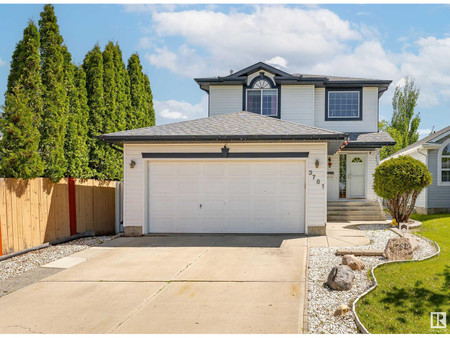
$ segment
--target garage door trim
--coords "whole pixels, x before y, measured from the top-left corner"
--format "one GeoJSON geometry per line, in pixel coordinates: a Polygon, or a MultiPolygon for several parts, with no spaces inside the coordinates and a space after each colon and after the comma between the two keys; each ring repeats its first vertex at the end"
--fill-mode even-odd
{"type": "Polygon", "coordinates": [[[242,152],[230,153],[227,149],[225,152],[223,147],[221,153],[196,152],[188,153],[142,153],[142,158],[187,158],[191,159],[200,158],[238,158],[242,159],[259,158],[308,158],[310,152],[242,152]]]}

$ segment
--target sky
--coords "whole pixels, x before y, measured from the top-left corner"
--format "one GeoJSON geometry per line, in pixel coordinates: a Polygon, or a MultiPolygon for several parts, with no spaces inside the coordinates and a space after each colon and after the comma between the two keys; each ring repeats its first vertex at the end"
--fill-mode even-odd
{"type": "MultiPolygon", "coordinates": [[[[145,72],[149,76],[153,94],[157,125],[207,116],[207,94],[192,80],[196,77],[224,76],[260,61],[266,62],[287,72],[296,73],[362,77],[392,80],[391,88],[380,98],[380,119],[390,119],[392,112],[392,98],[395,86],[403,83],[406,76],[413,76],[420,93],[417,109],[421,117],[420,134],[426,137],[432,129],[438,130],[450,124],[450,19],[450,5],[440,5],[255,5],[95,5],[85,4],[73,5],[55,4],[55,10],[62,35],[76,64],[81,64],[85,55],[98,42],[102,48],[110,41],[119,42],[126,63],[131,53],[138,52],[145,72]]],[[[38,22],[43,5],[14,5],[0,4],[0,93],[5,93],[11,57],[17,42],[22,38],[23,30],[30,19],[38,22]]],[[[0,94],[0,105],[5,98],[0,94]]]]}

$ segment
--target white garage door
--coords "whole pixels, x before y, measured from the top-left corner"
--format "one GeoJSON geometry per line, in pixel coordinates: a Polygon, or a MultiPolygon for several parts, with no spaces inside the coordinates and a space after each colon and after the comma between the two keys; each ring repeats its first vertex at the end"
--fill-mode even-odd
{"type": "Polygon", "coordinates": [[[149,163],[149,232],[206,233],[304,233],[304,181],[305,173],[304,160],[286,161],[231,160],[213,161],[199,160],[195,161],[155,161],[149,163]]]}

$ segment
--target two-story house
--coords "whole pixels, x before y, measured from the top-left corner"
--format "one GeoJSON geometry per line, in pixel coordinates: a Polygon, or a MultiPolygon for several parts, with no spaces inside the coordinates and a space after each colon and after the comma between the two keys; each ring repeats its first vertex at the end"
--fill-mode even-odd
{"type": "Polygon", "coordinates": [[[343,220],[382,220],[384,216],[372,187],[373,172],[379,161],[379,148],[395,143],[387,133],[378,131],[378,104],[380,96],[387,90],[391,81],[370,79],[294,74],[289,74],[261,62],[227,76],[195,79],[201,89],[209,94],[209,105],[207,118],[102,135],[103,140],[124,144],[124,234],[162,233],[323,233],[327,222],[343,220]]]}

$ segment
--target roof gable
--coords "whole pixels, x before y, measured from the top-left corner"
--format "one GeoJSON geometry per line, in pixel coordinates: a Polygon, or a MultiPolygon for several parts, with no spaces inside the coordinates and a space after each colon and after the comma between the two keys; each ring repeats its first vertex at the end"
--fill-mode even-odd
{"type": "Polygon", "coordinates": [[[228,78],[236,78],[249,75],[259,71],[262,70],[273,74],[276,76],[285,76],[289,77],[293,75],[290,74],[282,71],[272,66],[266,64],[262,62],[259,62],[255,64],[239,71],[228,76],[225,77],[228,78]]]}
{"type": "Polygon", "coordinates": [[[433,133],[426,137],[421,139],[418,141],[410,145],[391,155],[389,158],[408,152],[423,145],[427,143],[434,143],[446,136],[444,135],[450,133],[450,126],[448,126],[438,131],[433,133]]]}

